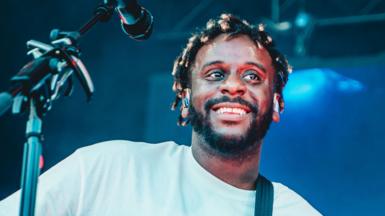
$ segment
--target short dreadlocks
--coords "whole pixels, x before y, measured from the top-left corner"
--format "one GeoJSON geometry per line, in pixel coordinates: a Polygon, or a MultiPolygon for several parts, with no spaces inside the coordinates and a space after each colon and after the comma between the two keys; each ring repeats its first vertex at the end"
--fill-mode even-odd
{"type": "MultiPolygon", "coordinates": [[[[174,78],[173,91],[177,94],[172,106],[173,111],[179,104],[184,96],[184,91],[191,88],[190,76],[191,68],[195,59],[196,55],[200,48],[214,39],[221,34],[226,34],[231,37],[234,37],[238,35],[248,35],[255,43],[258,48],[265,48],[271,56],[272,62],[276,72],[275,81],[275,92],[280,94],[281,96],[279,104],[282,111],[284,105],[282,91],[288,80],[288,76],[291,71],[291,67],[288,63],[287,59],[276,49],[271,37],[268,33],[265,32],[264,25],[260,24],[257,26],[249,24],[246,20],[243,20],[231,14],[222,14],[216,19],[210,19],[207,23],[205,28],[201,29],[190,37],[186,46],[181,53],[175,60],[172,74],[174,78]]],[[[180,115],[178,122],[179,125],[184,120],[180,115]]]]}

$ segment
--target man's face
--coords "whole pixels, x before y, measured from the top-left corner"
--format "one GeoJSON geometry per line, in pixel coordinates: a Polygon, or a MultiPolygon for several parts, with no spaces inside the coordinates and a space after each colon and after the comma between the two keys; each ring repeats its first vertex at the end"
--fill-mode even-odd
{"type": "Polygon", "coordinates": [[[224,33],[208,44],[202,47],[198,52],[191,73],[192,99],[191,118],[191,122],[195,132],[202,136],[208,145],[224,154],[229,154],[238,153],[246,150],[258,144],[265,134],[270,124],[272,117],[272,108],[274,76],[275,73],[269,53],[263,48],[257,48],[254,42],[247,35],[242,35],[229,39],[224,33]]]}

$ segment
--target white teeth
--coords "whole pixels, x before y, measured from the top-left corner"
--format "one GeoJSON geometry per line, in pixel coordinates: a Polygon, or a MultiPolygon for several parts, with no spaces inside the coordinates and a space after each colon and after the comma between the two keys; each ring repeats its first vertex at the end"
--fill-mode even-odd
{"type": "Polygon", "coordinates": [[[246,113],[246,111],[240,108],[235,108],[221,107],[223,108],[219,108],[216,112],[219,114],[228,113],[234,113],[240,115],[245,115],[246,113]]]}

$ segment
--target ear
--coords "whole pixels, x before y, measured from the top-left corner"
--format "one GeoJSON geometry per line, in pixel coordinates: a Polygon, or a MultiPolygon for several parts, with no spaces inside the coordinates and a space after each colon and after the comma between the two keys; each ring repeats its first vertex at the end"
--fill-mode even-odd
{"type": "Polygon", "coordinates": [[[273,100],[273,107],[272,120],[277,123],[280,121],[280,114],[283,110],[283,108],[284,104],[280,94],[278,93],[274,93],[273,100]]]}

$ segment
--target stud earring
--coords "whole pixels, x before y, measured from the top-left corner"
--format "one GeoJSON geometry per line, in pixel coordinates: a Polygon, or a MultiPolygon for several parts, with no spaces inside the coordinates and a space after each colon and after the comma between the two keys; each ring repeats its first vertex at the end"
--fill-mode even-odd
{"type": "Polygon", "coordinates": [[[274,100],[274,111],[278,113],[280,112],[279,102],[278,101],[277,97],[275,97],[274,100]]]}
{"type": "Polygon", "coordinates": [[[279,122],[280,120],[280,105],[279,101],[280,99],[280,95],[276,94],[274,94],[273,105],[273,111],[274,111],[272,116],[272,120],[275,122],[279,122]]]}
{"type": "Polygon", "coordinates": [[[182,102],[180,109],[180,117],[179,121],[181,126],[186,126],[189,121],[189,116],[190,98],[191,90],[187,88],[183,90],[183,97],[181,102],[182,102]]]}
{"type": "Polygon", "coordinates": [[[188,111],[189,107],[189,99],[185,98],[183,98],[182,101],[181,112],[182,118],[187,118],[189,113],[188,111]]]}

